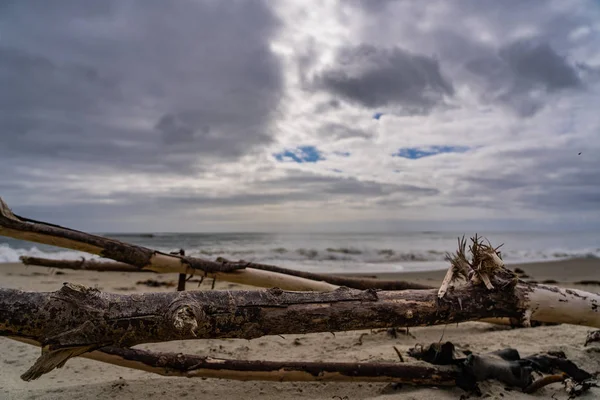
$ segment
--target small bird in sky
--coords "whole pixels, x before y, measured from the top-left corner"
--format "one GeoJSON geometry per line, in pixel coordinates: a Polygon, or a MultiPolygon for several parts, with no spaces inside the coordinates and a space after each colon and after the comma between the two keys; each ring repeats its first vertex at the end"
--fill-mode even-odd
{"type": "Polygon", "coordinates": [[[581,155],[582,153],[583,152],[579,152],[578,155],[581,155]]]}

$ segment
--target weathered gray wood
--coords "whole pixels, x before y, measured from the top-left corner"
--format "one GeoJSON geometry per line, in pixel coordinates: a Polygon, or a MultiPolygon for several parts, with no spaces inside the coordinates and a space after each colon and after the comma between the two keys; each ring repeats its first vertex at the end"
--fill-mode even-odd
{"type": "MultiPolygon", "coordinates": [[[[388,290],[431,289],[434,287],[416,283],[397,280],[385,280],[373,278],[362,278],[342,276],[330,274],[320,274],[304,271],[294,270],[271,265],[241,261],[234,262],[219,258],[216,262],[224,264],[227,269],[237,270],[246,269],[255,269],[280,274],[299,277],[310,280],[327,282],[333,285],[346,287],[363,290],[369,289],[388,290]]],[[[131,265],[120,262],[98,261],[92,259],[72,260],[59,260],[36,257],[22,256],[19,259],[26,265],[31,265],[62,269],[108,271],[135,272],[146,272],[146,270],[141,270],[131,265]]]]}
{"type": "MultiPolygon", "coordinates": [[[[33,367],[24,375],[24,379],[32,379],[61,365],[70,358],[107,346],[129,347],[137,344],[188,339],[219,338],[253,338],[268,335],[339,331],[405,326],[409,327],[453,323],[490,317],[525,318],[531,316],[540,321],[571,323],[600,327],[600,317],[595,309],[599,296],[590,293],[523,283],[490,291],[483,285],[470,285],[448,291],[442,300],[438,299],[436,290],[416,290],[377,292],[372,290],[360,291],[344,288],[331,292],[287,292],[277,289],[254,291],[204,291],[136,294],[128,295],[105,293],[83,286],[66,284],[59,291],[46,293],[27,292],[11,289],[0,289],[0,335],[25,338],[40,342],[44,347],[44,352],[33,367]]],[[[500,281],[492,279],[494,285],[500,281]]]]}
{"type": "Polygon", "coordinates": [[[339,331],[405,326],[409,327],[453,323],[492,317],[503,317],[515,319],[532,319],[544,322],[572,323],[600,328],[600,317],[597,306],[600,296],[585,292],[524,283],[500,286],[504,280],[491,277],[497,289],[490,291],[483,285],[470,285],[449,290],[442,300],[438,298],[436,290],[416,290],[379,292],[372,290],[360,291],[342,288],[332,292],[288,292],[277,289],[254,291],[201,291],[123,295],[103,292],[78,285],[66,284],[59,291],[46,293],[27,292],[11,289],[0,289],[0,335],[22,337],[36,340],[43,344],[46,351],[27,376],[38,376],[65,362],[68,358],[105,346],[129,347],[137,344],[186,339],[221,338],[253,338],[268,335],[339,331]]]}
{"type": "Polygon", "coordinates": [[[387,290],[427,289],[431,289],[434,287],[417,283],[395,280],[387,280],[372,278],[364,278],[352,277],[329,274],[321,274],[304,271],[292,270],[272,265],[243,261],[232,261],[222,258],[218,258],[216,262],[221,262],[233,268],[250,268],[300,277],[312,280],[324,281],[335,285],[362,290],[370,289],[387,290]]]}
{"type": "Polygon", "coordinates": [[[241,266],[225,266],[224,264],[198,258],[167,254],[143,247],[100,236],[94,235],[52,224],[33,220],[15,215],[0,197],[0,235],[11,237],[18,239],[57,246],[86,252],[131,265],[139,269],[145,269],[160,272],[175,272],[186,273],[196,270],[207,272],[227,272],[242,268],[241,266]]]}
{"type": "MultiPolygon", "coordinates": [[[[158,293],[123,295],[104,293],[80,285],[68,284],[58,291],[49,293],[32,293],[9,289],[0,289],[0,335],[23,338],[43,344],[43,354],[22,378],[28,380],[61,366],[69,359],[108,346],[129,347],[137,344],[186,339],[219,338],[253,338],[266,335],[355,330],[361,329],[444,324],[498,317],[521,321],[526,325],[531,321],[577,324],[600,328],[599,295],[582,291],[524,283],[505,267],[495,248],[482,244],[476,236],[471,247],[472,261],[465,259],[464,242],[455,256],[450,258],[454,270],[459,262],[462,273],[452,273],[445,281],[443,293],[436,290],[377,291],[371,289],[362,291],[343,288],[325,293],[311,292],[286,292],[277,288],[264,291],[229,291],[158,293]],[[467,285],[456,288],[453,284],[459,275],[467,279],[467,285]]],[[[0,199],[0,234],[23,239],[93,252],[124,262],[133,261],[136,268],[176,272],[198,268],[202,262],[188,257],[170,255],[55,226],[16,217],[0,199]]],[[[245,279],[274,282],[273,276],[284,277],[283,283],[299,291],[315,285],[321,290],[329,290],[336,285],[264,270],[254,270],[245,279]]],[[[252,269],[222,261],[218,270],[210,273],[235,276],[252,269]]]]}
{"type": "Polygon", "coordinates": [[[0,289],[0,335],[22,337],[36,340],[43,344],[46,351],[27,377],[35,377],[54,368],[73,356],[102,347],[112,345],[127,347],[143,343],[188,339],[217,338],[253,338],[265,335],[337,331],[402,326],[417,326],[466,321],[488,317],[505,317],[518,318],[524,311],[518,297],[499,292],[489,294],[483,287],[472,287],[449,293],[442,303],[438,303],[435,290],[377,292],[372,290],[360,291],[343,288],[332,292],[287,292],[277,289],[257,291],[200,291],[125,295],[100,292],[91,288],[66,283],[59,291],[47,293],[26,292],[10,289],[0,289]],[[459,306],[459,297],[473,299],[459,306]]]}

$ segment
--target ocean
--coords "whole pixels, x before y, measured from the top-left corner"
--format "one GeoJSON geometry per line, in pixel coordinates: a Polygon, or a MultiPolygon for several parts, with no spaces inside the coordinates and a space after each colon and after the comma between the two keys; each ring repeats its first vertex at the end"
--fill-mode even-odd
{"type": "MultiPolygon", "coordinates": [[[[213,259],[223,257],[232,260],[245,260],[316,272],[390,272],[431,270],[448,268],[444,259],[446,252],[456,251],[458,237],[464,233],[432,232],[409,232],[403,233],[185,233],[113,234],[102,235],[166,252],[184,248],[187,255],[213,259]]],[[[483,234],[494,245],[505,244],[500,250],[504,260],[510,263],[556,260],[581,257],[600,258],[600,234],[586,233],[540,233],[509,232],[483,234]]],[[[80,257],[93,258],[88,254],[49,246],[0,237],[0,262],[18,262],[21,255],[25,255],[58,259],[76,259],[80,257]]]]}

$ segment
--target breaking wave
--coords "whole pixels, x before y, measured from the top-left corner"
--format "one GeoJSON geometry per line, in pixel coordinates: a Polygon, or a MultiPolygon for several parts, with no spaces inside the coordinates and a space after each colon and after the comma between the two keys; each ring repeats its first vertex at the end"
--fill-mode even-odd
{"type": "MultiPolygon", "coordinates": [[[[230,245],[230,248],[223,247],[205,248],[185,248],[187,255],[212,259],[221,257],[232,260],[241,260],[292,266],[296,263],[301,265],[306,264],[316,265],[323,263],[331,267],[337,263],[339,267],[350,264],[395,264],[399,265],[438,262],[440,266],[444,265],[446,251],[435,250],[407,251],[389,248],[327,247],[323,248],[311,247],[236,248],[230,245]]],[[[99,258],[86,253],[55,248],[48,246],[27,246],[19,247],[5,243],[0,243],[0,262],[18,262],[21,255],[58,259],[99,258]]],[[[516,250],[502,253],[503,258],[510,262],[519,262],[553,260],[576,258],[600,258],[600,248],[593,249],[565,250],[550,249],[546,250],[516,250]]],[[[164,252],[172,251],[180,246],[149,246],[164,252]]]]}

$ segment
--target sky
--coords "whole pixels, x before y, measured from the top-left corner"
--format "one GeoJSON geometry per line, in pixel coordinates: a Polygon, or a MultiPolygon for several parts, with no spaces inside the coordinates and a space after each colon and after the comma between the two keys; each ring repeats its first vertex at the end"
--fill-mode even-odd
{"type": "Polygon", "coordinates": [[[21,216],[95,232],[314,231],[495,230],[600,230],[600,5],[599,1],[391,0],[302,1],[132,0],[81,1],[77,0],[0,1],[0,196],[21,216]]]}

